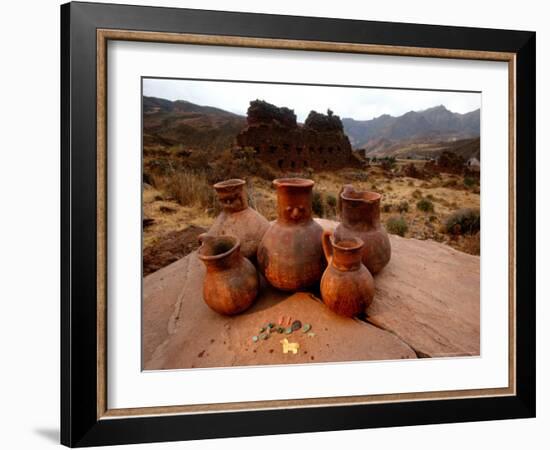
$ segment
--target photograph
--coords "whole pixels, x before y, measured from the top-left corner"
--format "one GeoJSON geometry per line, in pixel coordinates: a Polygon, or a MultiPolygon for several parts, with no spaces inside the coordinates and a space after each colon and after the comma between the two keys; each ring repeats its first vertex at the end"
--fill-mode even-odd
{"type": "Polygon", "coordinates": [[[142,371],[298,364],[318,364],[428,358],[480,357],[480,259],[481,128],[482,94],[478,91],[438,90],[231,80],[165,78],[141,76],[142,169],[142,371]]]}

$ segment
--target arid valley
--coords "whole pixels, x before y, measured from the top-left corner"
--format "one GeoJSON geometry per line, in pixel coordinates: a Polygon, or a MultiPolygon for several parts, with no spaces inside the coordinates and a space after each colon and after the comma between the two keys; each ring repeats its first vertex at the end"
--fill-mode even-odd
{"type": "MultiPolygon", "coordinates": [[[[480,196],[479,160],[480,140],[475,131],[475,119],[479,120],[479,110],[462,116],[439,106],[419,113],[412,112],[400,117],[381,117],[362,127],[360,122],[342,118],[344,130],[353,146],[348,167],[334,167],[329,161],[343,159],[339,154],[327,154],[332,148],[305,148],[304,153],[325,152],[324,159],[315,164],[314,155],[307,161],[279,146],[266,146],[265,153],[281,154],[273,161],[263,158],[260,146],[236,146],[237,137],[247,125],[246,118],[223,110],[182,101],[173,102],[145,96],[143,108],[144,125],[143,148],[143,267],[145,276],[175,261],[198,247],[197,236],[207,230],[220,210],[212,185],[224,179],[241,178],[246,180],[250,204],[269,220],[276,218],[275,192],[270,182],[280,176],[303,176],[315,180],[313,206],[315,217],[337,220],[337,199],[341,185],[352,184],[358,188],[382,193],[381,219],[388,232],[409,238],[442,242],[463,252],[480,255],[479,218],[480,196]],[[364,134],[367,127],[379,131],[373,135],[364,134]]],[[[267,104],[259,106],[261,114],[286,112],[287,108],[269,109],[276,106],[267,104]]],[[[315,118],[331,117],[319,113],[315,118]]],[[[278,117],[283,127],[285,118],[278,117]]]]}

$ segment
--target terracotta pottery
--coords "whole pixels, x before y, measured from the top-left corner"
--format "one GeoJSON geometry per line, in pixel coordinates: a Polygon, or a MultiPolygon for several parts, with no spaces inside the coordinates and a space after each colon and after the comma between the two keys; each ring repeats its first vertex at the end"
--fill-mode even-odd
{"type": "Polygon", "coordinates": [[[224,210],[218,215],[207,234],[215,236],[232,235],[238,237],[241,243],[241,254],[255,262],[258,245],[269,225],[269,221],[255,210],[249,207],[245,185],[246,181],[239,179],[230,179],[215,184],[214,187],[217,193],[219,201],[224,210]]]}
{"type": "Polygon", "coordinates": [[[258,266],[270,284],[281,290],[295,290],[308,287],[318,282],[326,265],[323,254],[321,241],[323,228],[312,219],[312,189],[314,184],[312,180],[296,178],[282,178],[272,181],[277,191],[277,205],[278,217],[276,221],[272,223],[266,232],[258,248],[258,266]]]}
{"type": "Polygon", "coordinates": [[[251,306],[257,297],[259,286],[259,278],[255,267],[250,261],[241,255],[239,238],[232,236],[221,236],[217,237],[203,234],[198,237],[201,245],[198,251],[198,256],[203,262],[207,269],[203,287],[203,295],[205,303],[212,309],[220,314],[229,315],[238,314],[251,306]]]}
{"type": "Polygon", "coordinates": [[[344,185],[340,193],[338,205],[341,221],[334,232],[336,240],[343,240],[358,237],[364,242],[363,253],[363,262],[369,271],[374,275],[387,265],[391,257],[391,245],[387,233],[380,222],[380,204],[381,194],[374,192],[355,190],[352,185],[344,185]]]}
{"type": "Polygon", "coordinates": [[[363,312],[372,303],[375,292],[374,280],[371,274],[362,262],[362,251],[364,244],[362,240],[355,237],[343,240],[336,240],[331,231],[324,231],[323,236],[323,249],[329,265],[325,271],[321,280],[320,290],[323,301],[332,311],[342,316],[353,317],[363,312]]]}

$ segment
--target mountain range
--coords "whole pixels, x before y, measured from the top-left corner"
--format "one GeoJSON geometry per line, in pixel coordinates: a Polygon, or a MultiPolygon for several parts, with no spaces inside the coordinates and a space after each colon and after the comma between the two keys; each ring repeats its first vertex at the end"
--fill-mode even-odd
{"type": "Polygon", "coordinates": [[[480,109],[463,114],[452,112],[442,105],[420,111],[410,111],[397,117],[386,114],[370,120],[356,120],[352,118],[342,118],[344,129],[349,138],[353,148],[364,148],[368,153],[404,141],[444,141],[451,142],[457,140],[480,137],[480,109]]]}
{"type": "MultiPolygon", "coordinates": [[[[461,143],[473,142],[473,148],[467,153],[479,153],[480,117],[480,109],[465,114],[453,113],[441,105],[421,111],[411,111],[397,117],[386,114],[370,120],[342,119],[344,129],[354,149],[364,148],[366,154],[372,156],[410,156],[418,155],[427,156],[443,148],[459,148],[461,143]]],[[[246,126],[246,117],[210,106],[202,106],[183,100],[172,101],[160,98],[143,96],[143,121],[144,147],[151,148],[182,146],[187,148],[219,151],[231,147],[237,134],[246,126]]]]}

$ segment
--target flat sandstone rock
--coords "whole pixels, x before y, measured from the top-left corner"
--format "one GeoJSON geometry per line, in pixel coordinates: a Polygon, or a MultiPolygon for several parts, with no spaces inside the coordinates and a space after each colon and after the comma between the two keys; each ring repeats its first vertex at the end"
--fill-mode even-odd
{"type": "Polygon", "coordinates": [[[480,257],[463,253],[445,245],[432,241],[421,241],[413,239],[407,239],[391,235],[392,258],[389,264],[375,277],[376,291],[375,299],[367,312],[369,322],[393,333],[412,347],[419,357],[475,356],[480,354],[480,257]]]}
{"type": "MultiPolygon", "coordinates": [[[[144,278],[143,321],[143,352],[144,370],[202,367],[212,367],[395,359],[479,354],[479,258],[456,251],[447,246],[430,241],[421,241],[391,236],[393,254],[389,264],[376,278],[376,297],[368,312],[367,321],[339,317],[326,308],[318,298],[318,292],[283,293],[263,284],[259,299],[249,310],[240,315],[232,317],[221,316],[208,308],[202,298],[202,284],[206,270],[194,252],[174,263],[144,278]],[[277,322],[282,315],[312,325],[313,337],[299,330],[289,335],[274,333],[266,340],[253,341],[252,337],[259,334],[260,327],[270,322],[277,322]],[[281,340],[285,339],[300,346],[297,354],[283,352],[281,340]]],[[[326,228],[334,228],[335,222],[318,220],[326,228]]]]}

